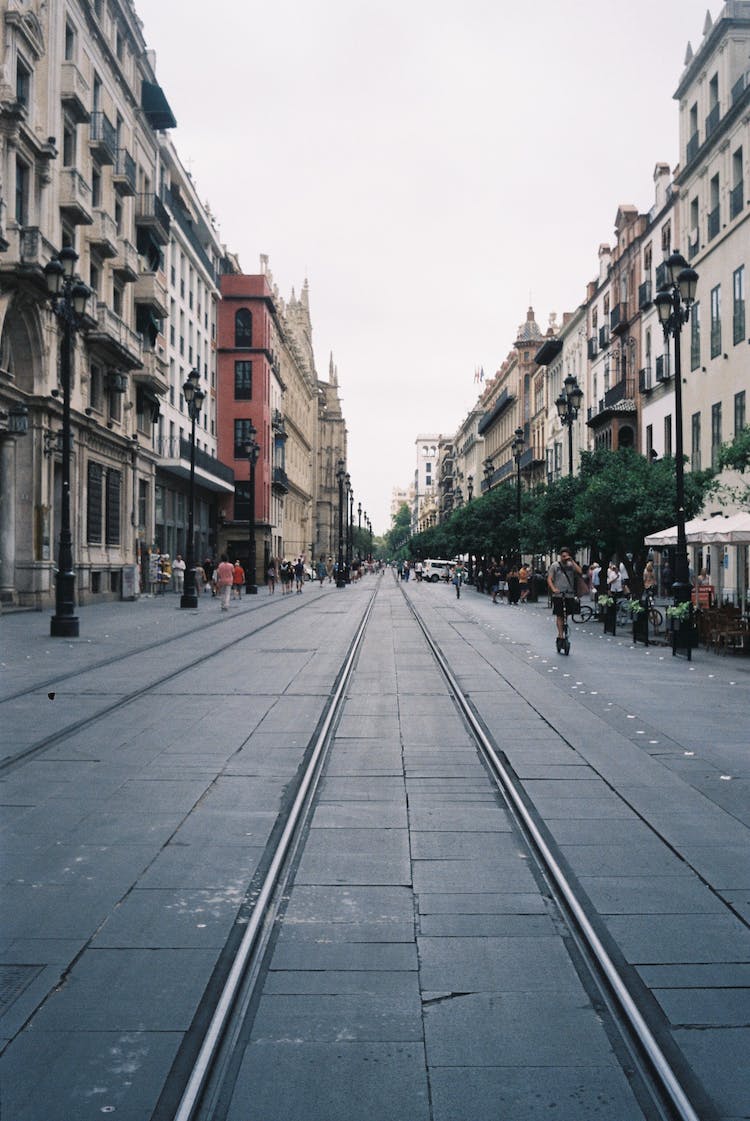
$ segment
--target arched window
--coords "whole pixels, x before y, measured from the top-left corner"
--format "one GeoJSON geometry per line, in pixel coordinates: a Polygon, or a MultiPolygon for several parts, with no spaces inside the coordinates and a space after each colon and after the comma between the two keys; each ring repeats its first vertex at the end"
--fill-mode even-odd
{"type": "Polygon", "coordinates": [[[235,348],[250,348],[252,345],[252,313],[247,309],[241,309],[236,312],[235,319],[235,348]]]}

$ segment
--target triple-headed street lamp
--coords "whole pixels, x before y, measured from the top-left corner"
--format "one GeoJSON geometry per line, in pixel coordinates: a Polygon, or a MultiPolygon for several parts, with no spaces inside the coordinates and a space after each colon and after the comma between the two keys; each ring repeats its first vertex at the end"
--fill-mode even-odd
{"type": "Polygon", "coordinates": [[[191,447],[189,493],[188,528],[186,547],[186,566],[183,590],[180,602],[180,608],[197,608],[198,600],[195,577],[194,518],[195,494],[195,428],[205,397],[205,393],[200,386],[200,375],[198,369],[192,369],[183,386],[182,391],[191,422],[191,447]]]}
{"type": "Polygon", "coordinates": [[[248,569],[246,575],[246,594],[257,594],[256,563],[255,518],[255,477],[256,465],[260,451],[260,446],[256,439],[257,431],[251,421],[242,445],[244,453],[247,457],[249,462],[248,554],[248,569]]]}
{"type": "Polygon", "coordinates": [[[669,279],[669,285],[655,294],[654,300],[663,329],[667,348],[670,335],[674,340],[675,362],[675,456],[677,499],[677,546],[675,558],[675,578],[672,588],[675,604],[689,601],[691,593],[685,524],[684,469],[681,358],[681,327],[689,321],[691,308],[694,304],[699,274],[689,266],[681,254],[675,252],[667,259],[666,268],[669,279]]]}
{"type": "Polygon", "coordinates": [[[573,425],[578,416],[582,403],[584,394],[575,377],[572,373],[565,378],[563,390],[555,402],[560,420],[568,429],[568,441],[569,475],[573,476],[573,425]]]}
{"type": "Polygon", "coordinates": [[[346,581],[344,575],[344,536],[343,523],[344,501],[344,484],[347,477],[345,469],[345,463],[343,459],[339,459],[337,467],[336,477],[338,485],[338,544],[337,565],[336,584],[337,588],[345,587],[346,581]]]}
{"type": "Polygon", "coordinates": [[[516,467],[516,506],[517,528],[517,538],[518,558],[520,563],[521,557],[521,462],[522,454],[525,446],[524,429],[519,426],[515,431],[513,440],[511,446],[516,467]]]}
{"type": "Polygon", "coordinates": [[[44,272],[54,312],[63,326],[63,340],[60,361],[60,374],[63,396],[62,436],[61,511],[57,570],[55,576],[55,614],[51,617],[50,637],[77,637],[79,633],[79,621],[75,613],[75,573],[73,567],[73,549],[71,527],[70,492],[70,463],[72,438],[71,425],[71,392],[73,341],[74,333],[80,328],[91,291],[73,271],[79,256],[71,246],[66,246],[45,267],[44,272]]]}

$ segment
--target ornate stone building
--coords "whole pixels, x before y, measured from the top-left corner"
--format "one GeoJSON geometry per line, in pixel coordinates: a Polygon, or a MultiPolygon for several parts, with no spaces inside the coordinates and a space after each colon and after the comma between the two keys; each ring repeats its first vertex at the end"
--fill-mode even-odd
{"type": "Polygon", "coordinates": [[[337,477],[338,464],[340,460],[347,461],[347,432],[339,395],[338,371],[331,354],[329,362],[329,381],[318,380],[318,420],[316,513],[314,558],[332,556],[336,559],[338,548],[339,491],[337,477]]]}

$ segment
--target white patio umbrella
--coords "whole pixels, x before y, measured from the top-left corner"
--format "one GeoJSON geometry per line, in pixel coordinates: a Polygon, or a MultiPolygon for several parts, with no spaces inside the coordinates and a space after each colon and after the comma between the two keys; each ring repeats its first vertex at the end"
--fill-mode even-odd
{"type": "MultiPolygon", "coordinates": [[[[649,535],[643,540],[647,546],[658,548],[664,548],[677,545],[677,526],[673,526],[649,535]]],[[[708,521],[713,521],[713,519],[696,518],[686,522],[685,529],[688,543],[696,543],[699,539],[691,536],[696,533],[700,533],[708,521]]]]}

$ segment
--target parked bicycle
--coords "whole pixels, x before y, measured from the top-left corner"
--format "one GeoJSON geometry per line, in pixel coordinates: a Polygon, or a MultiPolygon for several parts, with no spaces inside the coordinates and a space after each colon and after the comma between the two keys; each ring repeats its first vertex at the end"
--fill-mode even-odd
{"type": "MultiPolygon", "coordinates": [[[[627,599],[623,599],[618,602],[616,622],[618,626],[625,626],[632,623],[634,617],[633,608],[633,603],[643,607],[640,600],[627,599]]],[[[659,630],[663,623],[664,618],[662,613],[656,606],[652,596],[648,596],[645,609],[648,613],[648,621],[655,631],[659,630]]]]}

